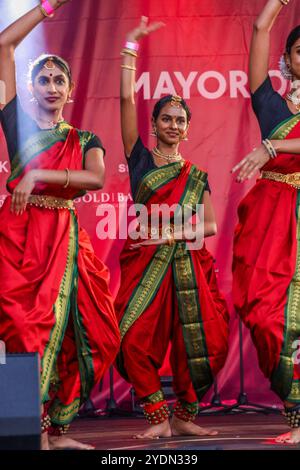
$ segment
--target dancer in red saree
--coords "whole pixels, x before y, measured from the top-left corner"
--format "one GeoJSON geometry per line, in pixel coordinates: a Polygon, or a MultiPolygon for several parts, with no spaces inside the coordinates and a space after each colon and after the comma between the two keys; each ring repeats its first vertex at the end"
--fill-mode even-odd
{"type": "MultiPolygon", "coordinates": [[[[129,234],[121,255],[121,285],[115,304],[120,323],[122,343],[117,362],[120,373],[131,383],[142,402],[145,415],[150,425],[148,429],[136,437],[164,437],[172,435],[214,435],[214,431],[207,430],[192,423],[198,412],[198,402],[212,384],[214,377],[224,364],[227,352],[228,318],[226,306],[217,286],[212,257],[206,249],[189,250],[184,237],[176,232],[167,232],[167,237],[162,236],[168,227],[160,224],[160,237],[133,241],[129,234]],[[170,340],[171,344],[170,360],[173,376],[173,387],[177,398],[171,423],[169,419],[170,411],[162,391],[159,374],[170,340]]],[[[149,220],[155,211],[155,204],[164,204],[169,207],[174,204],[184,208],[189,207],[196,211],[196,204],[204,203],[205,236],[216,234],[216,224],[210,197],[206,173],[182,158],[178,151],[180,141],[186,138],[191,115],[186,103],[180,97],[168,95],[157,102],[153,112],[153,130],[157,138],[157,146],[151,153],[143,144],[138,134],[136,111],[134,102],[135,62],[139,39],[163,25],[159,23],[147,25],[147,19],[143,17],[140,26],[128,35],[122,67],[121,90],[121,112],[123,141],[128,161],[131,185],[134,201],[146,206],[149,220]]]]}
{"type": "MultiPolygon", "coordinates": [[[[102,144],[94,134],[76,129],[62,119],[62,111],[65,104],[69,100],[74,86],[68,64],[57,56],[41,56],[31,66],[30,76],[32,93],[36,102],[35,119],[24,113],[19,104],[16,94],[13,52],[17,45],[44,17],[44,9],[36,7],[13,24],[0,34],[0,78],[6,85],[6,96],[2,97],[1,118],[11,162],[11,174],[7,182],[8,195],[0,212],[0,340],[5,341],[7,352],[38,352],[41,359],[41,400],[43,404],[42,431],[42,448],[63,448],[88,449],[92,447],[67,438],[63,434],[84,401],[88,398],[92,388],[115,358],[119,344],[119,330],[114,311],[113,302],[108,286],[109,280],[108,270],[95,255],[87,234],[79,225],[77,213],[72,199],[90,190],[98,189],[103,186],[104,169],[102,144]]],[[[50,1],[54,9],[64,2],[50,1]]]]}
{"type": "Polygon", "coordinates": [[[250,86],[252,94],[252,104],[260,125],[263,141],[262,145],[245,157],[232,171],[241,170],[236,180],[243,181],[261,168],[261,177],[240,204],[238,211],[239,222],[235,232],[233,270],[233,293],[235,305],[242,319],[250,329],[258,354],[259,364],[265,376],[270,379],[272,388],[284,402],[288,423],[292,428],[291,432],[278,437],[277,442],[300,443],[300,370],[297,364],[297,352],[300,333],[299,235],[300,223],[300,103],[296,89],[300,85],[294,82],[300,79],[300,27],[295,28],[288,36],[285,53],[281,60],[281,69],[284,77],[293,81],[292,90],[284,99],[274,91],[268,73],[270,30],[280,11],[289,1],[269,0],[255,23],[250,54],[250,86]]]}

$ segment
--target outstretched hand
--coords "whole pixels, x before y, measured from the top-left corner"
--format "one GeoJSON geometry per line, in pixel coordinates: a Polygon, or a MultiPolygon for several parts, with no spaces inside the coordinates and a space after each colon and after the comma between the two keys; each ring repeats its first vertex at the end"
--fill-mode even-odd
{"type": "Polygon", "coordinates": [[[136,250],[142,247],[145,247],[155,245],[163,245],[168,244],[168,239],[160,238],[158,239],[148,239],[143,241],[139,243],[131,244],[129,247],[130,250],[136,250]]]}
{"type": "Polygon", "coordinates": [[[135,42],[133,41],[138,41],[142,38],[150,33],[159,29],[166,25],[162,22],[155,22],[148,24],[148,17],[142,16],[141,19],[139,26],[127,34],[127,39],[130,41],[135,42]]]}
{"type": "Polygon", "coordinates": [[[236,178],[236,182],[242,182],[246,179],[249,179],[269,161],[270,157],[263,143],[259,148],[255,149],[251,152],[236,165],[230,172],[233,173],[240,169],[238,176],[236,178]]]}
{"type": "Polygon", "coordinates": [[[21,215],[25,211],[28,199],[34,188],[35,187],[34,170],[32,170],[25,174],[24,176],[15,188],[12,195],[11,204],[10,210],[17,215],[21,215]]]}

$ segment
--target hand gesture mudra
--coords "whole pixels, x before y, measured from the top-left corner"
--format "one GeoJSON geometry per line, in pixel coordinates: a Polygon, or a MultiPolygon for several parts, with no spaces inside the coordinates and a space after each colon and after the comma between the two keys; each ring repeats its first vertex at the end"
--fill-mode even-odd
{"type": "Polygon", "coordinates": [[[139,26],[127,34],[127,39],[130,41],[138,41],[145,36],[146,36],[150,33],[159,29],[164,26],[165,26],[165,23],[161,22],[155,22],[148,24],[148,18],[142,15],[141,20],[139,26]]]}
{"type": "Polygon", "coordinates": [[[261,146],[255,149],[251,152],[236,165],[230,172],[233,173],[240,169],[238,176],[236,178],[236,182],[241,182],[252,177],[270,160],[270,156],[263,144],[261,146]]]}

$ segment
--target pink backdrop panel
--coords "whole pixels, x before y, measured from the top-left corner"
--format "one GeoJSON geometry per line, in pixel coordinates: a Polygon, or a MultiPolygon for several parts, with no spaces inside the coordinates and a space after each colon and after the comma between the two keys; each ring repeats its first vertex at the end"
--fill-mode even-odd
{"type": "MultiPolygon", "coordinates": [[[[266,1],[216,0],[129,0],[73,0],[51,19],[44,22],[27,38],[17,52],[18,82],[19,90],[24,106],[29,108],[29,95],[26,82],[26,72],[28,61],[44,51],[62,55],[71,65],[76,85],[73,104],[68,107],[64,117],[77,127],[91,130],[100,136],[107,150],[105,159],[107,175],[104,191],[87,194],[78,204],[81,223],[88,231],[97,253],[108,265],[111,271],[111,289],[115,295],[119,284],[118,258],[124,240],[100,240],[97,228],[102,216],[100,212],[103,203],[113,204],[121,221],[126,216],[127,204],[131,203],[128,172],[123,153],[120,130],[119,97],[120,53],[127,31],[137,24],[141,15],[149,16],[151,20],[164,20],[166,27],[144,39],[141,45],[137,74],[137,99],[140,133],[145,143],[151,147],[155,143],[149,135],[151,112],[155,101],[167,93],[178,93],[186,99],[193,113],[188,142],[182,144],[183,155],[207,171],[218,221],[218,235],[208,241],[208,247],[215,255],[220,285],[228,300],[232,315],[231,324],[230,350],[227,363],[217,379],[222,398],[235,399],[239,390],[238,322],[231,304],[231,280],[232,242],[238,203],[255,181],[242,185],[237,184],[230,173],[231,167],[260,142],[260,134],[251,106],[247,75],[247,68],[252,24],[266,1]]],[[[300,16],[300,2],[293,2],[288,8],[284,8],[273,30],[270,66],[276,87],[282,94],[288,85],[280,77],[277,64],[284,47],[285,38],[300,16]]],[[[258,368],[256,355],[248,332],[244,332],[245,386],[251,400],[273,403],[278,402],[258,368]]],[[[0,1],[0,29],[26,10],[26,1],[15,0],[13,10],[9,2],[0,1]]],[[[9,173],[9,165],[3,135],[0,134],[0,205],[5,197],[5,182],[9,173]]],[[[119,402],[129,398],[129,387],[115,372],[115,394],[119,402]]],[[[108,379],[106,375],[101,393],[96,386],[93,395],[96,405],[102,407],[108,394],[108,379]]],[[[169,372],[166,364],[164,373],[169,372]]]]}

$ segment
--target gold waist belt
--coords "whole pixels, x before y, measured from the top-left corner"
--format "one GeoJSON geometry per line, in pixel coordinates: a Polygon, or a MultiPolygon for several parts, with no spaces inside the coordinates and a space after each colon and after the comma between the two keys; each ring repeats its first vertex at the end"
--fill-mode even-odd
{"type": "Polygon", "coordinates": [[[267,171],[262,171],[261,177],[267,179],[280,182],[285,183],[297,189],[300,189],[300,174],[298,171],[297,173],[285,174],[278,173],[267,171]]]}
{"type": "Polygon", "coordinates": [[[68,200],[66,199],[53,196],[41,195],[30,195],[28,199],[28,204],[33,205],[39,207],[50,209],[65,209],[74,210],[75,208],[73,200],[68,200]]]}

